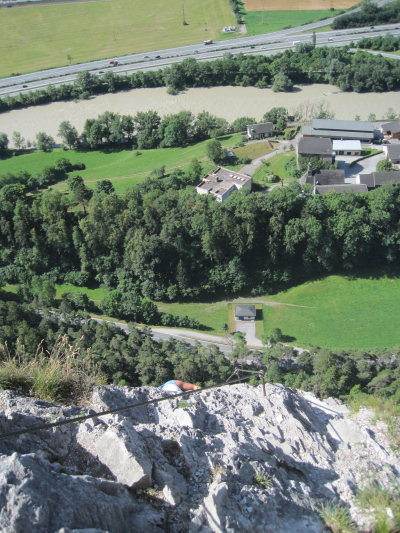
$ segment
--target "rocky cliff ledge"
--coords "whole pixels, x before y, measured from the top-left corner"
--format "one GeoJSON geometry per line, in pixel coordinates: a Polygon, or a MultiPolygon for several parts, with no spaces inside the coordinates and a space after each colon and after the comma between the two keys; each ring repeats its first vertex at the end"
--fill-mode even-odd
{"type": "MultiPolygon", "coordinates": [[[[267,396],[263,397],[261,389],[242,384],[195,393],[184,399],[178,398],[84,421],[0,441],[0,523],[6,532],[69,532],[75,530],[122,532],[260,532],[322,532],[324,527],[318,512],[320,505],[329,501],[348,506],[360,530],[369,530],[368,517],[354,506],[355,490],[372,480],[379,480],[383,486],[389,486],[399,475],[399,459],[390,449],[383,426],[372,422],[372,415],[366,409],[351,417],[346,406],[337,400],[320,401],[311,394],[274,385],[267,385],[267,396]]],[[[160,397],[162,393],[151,387],[134,388],[109,386],[95,389],[89,409],[67,408],[24,397],[9,391],[0,392],[0,433],[7,432],[84,413],[109,409],[160,397]]]]}

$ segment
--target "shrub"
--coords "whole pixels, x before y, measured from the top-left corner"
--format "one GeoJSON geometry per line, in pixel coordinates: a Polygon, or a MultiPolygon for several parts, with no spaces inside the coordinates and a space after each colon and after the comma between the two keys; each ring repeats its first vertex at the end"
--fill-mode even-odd
{"type": "Polygon", "coordinates": [[[93,387],[105,383],[105,379],[96,366],[89,362],[88,353],[82,354],[79,347],[69,344],[66,336],[58,338],[51,352],[44,353],[40,344],[35,357],[33,361],[23,361],[17,356],[12,357],[6,346],[0,346],[0,350],[5,356],[0,365],[0,385],[6,388],[14,388],[43,400],[52,402],[77,403],[87,399],[93,387]]]}
{"type": "Polygon", "coordinates": [[[349,512],[347,509],[337,504],[328,503],[322,506],[319,513],[327,528],[333,533],[356,533],[357,531],[356,525],[352,521],[349,512]]]}

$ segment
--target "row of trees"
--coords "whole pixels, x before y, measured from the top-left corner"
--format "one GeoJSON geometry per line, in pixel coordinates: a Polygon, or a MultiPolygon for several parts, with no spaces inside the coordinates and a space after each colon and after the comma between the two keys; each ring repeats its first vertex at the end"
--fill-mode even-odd
{"type": "Polygon", "coordinates": [[[389,52],[392,51],[396,51],[400,49],[400,36],[395,36],[388,33],[384,37],[380,36],[373,38],[366,38],[362,39],[356,43],[356,47],[363,49],[369,49],[389,52]]]}
{"type": "Polygon", "coordinates": [[[287,50],[274,56],[225,54],[222,58],[207,62],[199,62],[191,57],[162,70],[139,72],[128,75],[117,75],[110,71],[101,77],[85,72],[80,73],[73,84],[47,88],[42,90],[20,94],[14,97],[7,97],[0,100],[0,113],[12,109],[43,104],[55,101],[86,98],[92,95],[131,89],[167,86],[173,93],[189,87],[204,87],[234,85],[239,86],[272,87],[279,91],[290,90],[294,83],[331,83],[346,91],[374,91],[381,92],[397,89],[400,84],[400,67],[397,61],[379,56],[374,56],[358,51],[354,54],[350,53],[347,48],[315,47],[311,43],[299,45],[295,50],[287,50]]]}
{"type": "Polygon", "coordinates": [[[382,24],[395,23],[400,21],[400,2],[399,0],[386,4],[381,7],[371,0],[364,0],[361,5],[361,10],[335,18],[332,24],[332,29],[339,29],[359,27],[378,24],[382,24]]]}

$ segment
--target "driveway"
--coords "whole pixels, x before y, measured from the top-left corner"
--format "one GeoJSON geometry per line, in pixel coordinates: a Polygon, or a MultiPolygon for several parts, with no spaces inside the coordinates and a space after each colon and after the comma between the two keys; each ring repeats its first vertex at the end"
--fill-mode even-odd
{"type": "Polygon", "coordinates": [[[245,334],[246,342],[247,347],[263,348],[263,345],[260,339],[256,338],[255,331],[255,321],[250,321],[236,320],[236,332],[240,332],[245,334]]]}
{"type": "Polygon", "coordinates": [[[361,173],[371,173],[376,171],[376,166],[378,162],[386,158],[385,153],[381,153],[362,160],[358,162],[353,165],[349,165],[360,156],[337,156],[336,159],[339,169],[344,169],[345,173],[345,179],[347,183],[353,183],[355,180],[357,175],[361,173]]]}

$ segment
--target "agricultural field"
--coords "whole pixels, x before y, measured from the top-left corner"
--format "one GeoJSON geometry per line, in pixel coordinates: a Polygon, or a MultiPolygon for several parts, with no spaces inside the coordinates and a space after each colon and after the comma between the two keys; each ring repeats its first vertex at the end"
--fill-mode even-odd
{"type": "Polygon", "coordinates": [[[353,0],[305,0],[301,2],[298,0],[287,0],[283,3],[279,0],[242,0],[246,11],[277,11],[282,10],[291,11],[318,10],[343,9],[347,9],[358,3],[353,0]]]}
{"type": "Polygon", "coordinates": [[[166,2],[159,0],[148,2],[137,0],[117,0],[113,1],[70,2],[0,9],[0,56],[2,60],[0,64],[0,77],[9,76],[13,73],[22,73],[98,59],[175,47],[195,43],[202,43],[204,39],[218,39],[223,26],[235,24],[234,14],[227,0],[185,0],[184,4],[180,2],[166,2]]]}
{"type": "Polygon", "coordinates": [[[311,23],[337,15],[343,11],[338,11],[332,12],[329,10],[313,10],[311,11],[269,11],[247,12],[244,18],[248,35],[259,35],[257,34],[279,31],[285,29],[311,23]]]}
{"type": "MultiPolygon", "coordinates": [[[[32,153],[12,157],[2,161],[0,174],[12,173],[27,170],[33,175],[41,171],[44,167],[54,165],[57,160],[62,157],[69,159],[71,163],[82,162],[86,164],[86,170],[71,172],[71,176],[80,174],[89,188],[94,188],[96,181],[104,179],[110,180],[118,194],[122,194],[128,189],[144,180],[152,170],[165,166],[167,172],[177,168],[185,168],[195,158],[201,161],[204,171],[208,172],[214,165],[207,160],[205,146],[208,141],[204,141],[184,148],[169,148],[137,151],[133,150],[99,151],[81,152],[73,150],[67,152],[57,148],[51,152],[36,151],[32,153]]],[[[227,148],[231,148],[241,140],[241,134],[233,134],[220,139],[221,144],[227,148]]],[[[51,188],[66,192],[67,188],[66,182],[61,182],[51,188]]]]}

